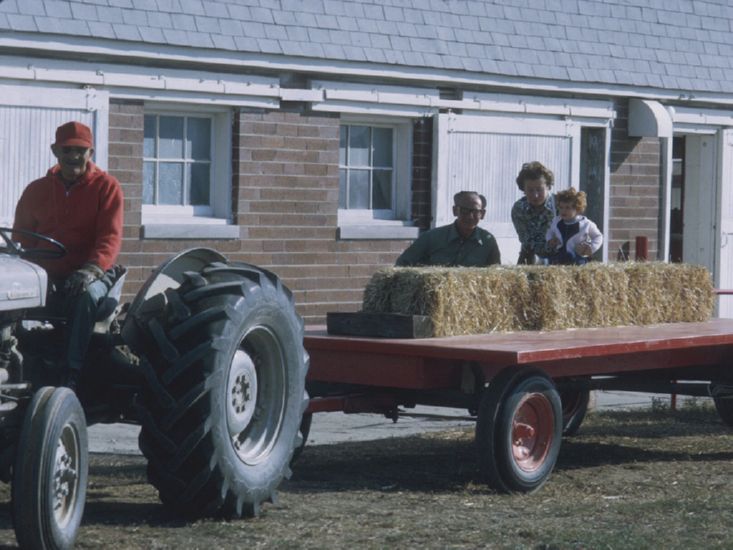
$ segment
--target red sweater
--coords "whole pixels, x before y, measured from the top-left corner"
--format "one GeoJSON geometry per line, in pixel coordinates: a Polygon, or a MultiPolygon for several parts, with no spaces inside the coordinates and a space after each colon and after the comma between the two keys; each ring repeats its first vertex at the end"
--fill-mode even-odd
{"type": "MultiPolygon", "coordinates": [[[[93,263],[106,271],[115,263],[121,247],[123,214],[123,196],[119,182],[90,161],[84,174],[67,190],[59,175],[59,166],[50,169],[46,176],[30,183],[24,190],[16,208],[14,228],[33,231],[58,240],[68,249],[63,259],[35,261],[45,269],[52,278],[64,278],[86,263],[93,263]]],[[[15,235],[25,248],[39,247],[52,248],[49,244],[26,237],[15,235]]]]}

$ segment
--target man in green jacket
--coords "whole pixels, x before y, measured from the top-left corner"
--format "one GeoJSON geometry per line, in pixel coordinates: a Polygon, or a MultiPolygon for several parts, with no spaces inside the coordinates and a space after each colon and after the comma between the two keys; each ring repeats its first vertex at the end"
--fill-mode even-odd
{"type": "Polygon", "coordinates": [[[485,217],[485,197],[473,191],[460,191],[454,195],[453,213],[457,219],[451,224],[433,229],[424,233],[400,255],[396,262],[396,266],[424,266],[431,265],[477,267],[482,267],[501,263],[500,253],[496,240],[492,234],[477,225],[485,217]]]}

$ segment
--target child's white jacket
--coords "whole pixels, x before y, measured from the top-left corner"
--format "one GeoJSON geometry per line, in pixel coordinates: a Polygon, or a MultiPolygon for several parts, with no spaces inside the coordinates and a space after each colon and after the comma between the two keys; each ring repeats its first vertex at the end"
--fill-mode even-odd
{"type": "MultiPolygon", "coordinates": [[[[578,216],[579,222],[579,232],[571,237],[566,244],[566,250],[572,257],[576,256],[575,248],[577,244],[585,242],[590,244],[593,254],[603,245],[603,236],[595,223],[583,215],[578,216]]],[[[558,223],[562,218],[559,216],[555,216],[552,221],[546,235],[547,242],[554,237],[562,243],[562,236],[557,228],[558,223]]],[[[563,245],[559,244],[555,250],[558,250],[563,245]]]]}

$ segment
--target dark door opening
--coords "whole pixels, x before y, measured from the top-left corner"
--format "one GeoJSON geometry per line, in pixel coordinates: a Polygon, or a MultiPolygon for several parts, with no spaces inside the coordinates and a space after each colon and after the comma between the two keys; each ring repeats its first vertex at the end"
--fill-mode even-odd
{"type": "Polygon", "coordinates": [[[673,137],[672,166],[672,174],[670,208],[670,254],[669,261],[679,263],[683,262],[684,197],[685,165],[685,155],[686,145],[684,136],[673,137]]]}
{"type": "MultiPolygon", "coordinates": [[[[579,190],[584,191],[587,195],[588,206],[585,215],[594,222],[603,232],[604,224],[604,214],[605,196],[604,189],[606,157],[606,128],[583,127],[581,131],[580,152],[580,171],[579,190]]],[[[594,259],[602,262],[603,256],[601,247],[594,255],[594,259]]]]}

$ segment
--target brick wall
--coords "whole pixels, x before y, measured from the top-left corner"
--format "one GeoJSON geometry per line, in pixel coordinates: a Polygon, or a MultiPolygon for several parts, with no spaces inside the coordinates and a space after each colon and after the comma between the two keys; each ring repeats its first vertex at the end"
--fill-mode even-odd
{"type": "MultiPolygon", "coordinates": [[[[216,249],[232,260],[245,261],[271,270],[280,276],[293,292],[298,309],[308,323],[324,322],[327,311],[354,311],[360,308],[364,288],[375,269],[393,264],[397,256],[410,242],[402,240],[337,240],[339,117],[332,115],[308,115],[286,112],[240,112],[235,115],[233,127],[233,221],[240,227],[240,238],[232,240],[179,239],[140,239],[142,172],[143,105],[135,102],[114,102],[110,107],[110,172],[121,181],[125,195],[125,234],[121,261],[129,270],[124,299],[129,301],[154,269],[174,253],[195,246],[204,246],[216,249]]],[[[429,157],[424,151],[419,171],[420,181],[415,188],[430,191],[429,157]]],[[[429,195],[422,193],[420,212],[429,211],[429,195]]],[[[431,135],[431,130],[416,130],[416,136],[431,135]]]]}
{"type": "Polygon", "coordinates": [[[155,269],[174,254],[191,247],[207,247],[215,249],[226,255],[240,250],[239,240],[175,239],[141,239],[141,221],[144,123],[144,107],[142,102],[114,100],[110,102],[109,157],[109,172],[120,180],[125,198],[124,231],[122,250],[119,262],[127,267],[128,271],[122,300],[129,302],[155,269]]]}
{"type": "MultiPolygon", "coordinates": [[[[269,269],[280,275],[293,292],[300,312],[309,323],[322,322],[327,311],[353,311],[359,309],[364,288],[375,269],[393,264],[397,256],[410,242],[402,240],[339,240],[337,234],[339,119],[337,115],[288,112],[240,112],[235,115],[233,127],[233,220],[240,228],[240,238],[231,240],[178,239],[140,239],[142,175],[143,107],[141,102],[113,101],[110,106],[109,169],[121,182],[125,196],[125,219],[122,263],[129,268],[125,299],[129,301],[153,270],[174,253],[195,246],[206,246],[218,250],[231,259],[249,262],[269,269]]],[[[633,259],[635,237],[643,235],[649,238],[649,258],[656,258],[658,247],[658,220],[660,179],[660,150],[659,139],[627,137],[627,107],[624,101],[616,105],[618,118],[612,132],[609,234],[607,238],[610,259],[616,259],[620,250],[633,259]]],[[[432,119],[423,119],[415,123],[413,134],[413,218],[420,227],[430,227],[431,208],[432,119]]]]}
{"type": "MultiPolygon", "coordinates": [[[[110,106],[109,169],[121,182],[125,196],[125,219],[122,263],[129,268],[125,299],[130,300],[153,270],[173,254],[190,247],[203,246],[214,248],[233,260],[244,261],[267,268],[278,274],[293,291],[298,309],[308,323],[323,322],[327,311],[353,311],[360,308],[363,290],[375,269],[393,264],[397,256],[410,242],[402,240],[339,240],[337,236],[339,117],[331,114],[305,114],[294,112],[240,112],[235,115],[233,127],[233,172],[232,201],[234,221],[240,228],[240,238],[231,240],[179,239],[140,239],[142,176],[143,106],[140,102],[113,101],[110,106]]],[[[635,237],[642,235],[649,237],[649,258],[656,258],[658,247],[658,219],[660,179],[660,145],[657,139],[627,137],[627,104],[620,101],[616,107],[618,118],[612,133],[609,234],[607,238],[610,259],[616,259],[620,249],[633,259],[635,237]]],[[[420,227],[429,227],[431,210],[432,119],[423,119],[415,123],[413,134],[413,218],[420,227]]]]}
{"type": "Polygon", "coordinates": [[[140,230],[142,195],[143,119],[143,106],[141,102],[128,102],[114,101],[110,103],[109,122],[109,172],[120,181],[124,196],[124,219],[122,252],[119,262],[127,267],[128,273],[126,280],[124,300],[129,301],[147,276],[147,272],[143,267],[141,260],[142,241],[139,240],[140,230]]]}
{"type": "Polygon", "coordinates": [[[282,112],[240,112],[235,123],[238,145],[235,155],[240,169],[234,190],[237,202],[235,223],[241,226],[241,250],[229,256],[271,269],[281,277],[294,293],[298,309],[308,322],[322,321],[327,311],[353,311],[360,308],[364,287],[374,271],[380,267],[392,265],[396,257],[409,243],[403,241],[381,240],[337,240],[339,117],[331,115],[310,115],[282,112]]]}
{"type": "Polygon", "coordinates": [[[661,153],[659,138],[632,138],[627,135],[628,109],[628,101],[619,101],[616,105],[617,117],[612,133],[610,168],[610,202],[609,233],[607,240],[610,261],[627,257],[633,260],[635,256],[635,237],[645,235],[648,239],[648,259],[657,259],[659,236],[659,221],[661,170],[661,153]]]}

